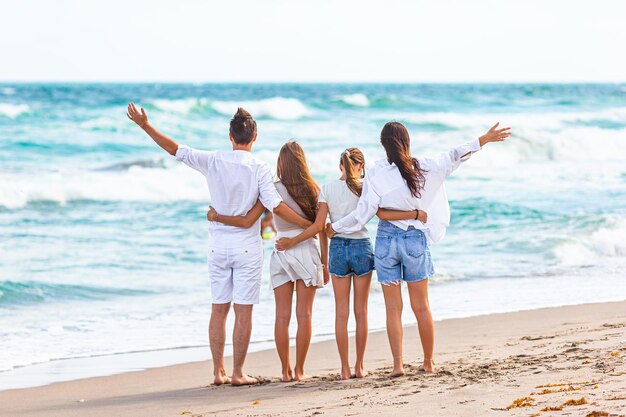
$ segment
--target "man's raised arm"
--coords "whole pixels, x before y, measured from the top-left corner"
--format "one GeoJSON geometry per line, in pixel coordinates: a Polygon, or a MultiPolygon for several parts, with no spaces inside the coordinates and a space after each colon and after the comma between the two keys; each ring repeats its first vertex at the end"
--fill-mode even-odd
{"type": "Polygon", "coordinates": [[[171,155],[175,156],[178,149],[178,144],[173,140],[167,136],[161,133],[151,126],[148,120],[147,114],[142,107],[140,112],[132,102],[128,106],[127,117],[134,122],[146,132],[157,144],[171,155]]]}

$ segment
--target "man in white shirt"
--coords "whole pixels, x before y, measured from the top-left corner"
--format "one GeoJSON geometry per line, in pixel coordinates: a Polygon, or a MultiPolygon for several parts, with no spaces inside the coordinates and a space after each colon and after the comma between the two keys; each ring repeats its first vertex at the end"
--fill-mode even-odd
{"type": "MultiPolygon", "coordinates": [[[[259,219],[252,227],[246,228],[235,227],[216,222],[209,222],[209,243],[208,266],[211,282],[213,304],[209,328],[209,340],[212,353],[214,370],[214,384],[219,385],[230,382],[234,385],[255,384],[257,380],[244,374],[243,367],[250,339],[252,319],[252,306],[258,303],[262,271],[263,253],[259,219]],[[226,376],[223,359],[226,332],[225,325],[232,301],[235,314],[235,322],[233,334],[233,372],[230,379],[226,376]]],[[[265,207],[289,222],[307,228],[311,222],[299,216],[283,202],[274,185],[270,167],[252,156],[251,151],[257,132],[256,122],[248,112],[240,107],[230,123],[229,137],[232,144],[232,152],[196,150],[177,143],[151,126],[143,107],[140,113],[132,102],[128,107],[128,117],[141,127],[158,145],[176,158],[204,175],[211,195],[211,203],[219,213],[232,216],[245,215],[259,199],[265,207]]]]}

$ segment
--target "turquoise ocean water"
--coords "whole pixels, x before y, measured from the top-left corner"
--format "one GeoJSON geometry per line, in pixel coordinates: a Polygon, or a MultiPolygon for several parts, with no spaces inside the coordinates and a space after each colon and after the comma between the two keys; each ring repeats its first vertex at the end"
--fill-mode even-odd
{"type": "MultiPolygon", "coordinates": [[[[403,121],[411,131],[414,155],[433,154],[478,136],[496,121],[512,126],[514,134],[506,143],[489,145],[463,165],[446,183],[452,207],[452,224],[444,241],[432,248],[437,274],[432,281],[431,296],[435,318],[440,319],[547,306],[624,299],[626,291],[626,85],[551,85],[227,84],[1,84],[0,93],[0,388],[12,386],[11,375],[34,364],[135,352],[169,351],[174,362],[207,357],[206,326],[210,309],[210,292],[205,265],[206,237],[205,210],[210,199],[202,176],[170,158],[124,116],[126,104],[131,100],[145,107],[154,125],[180,142],[203,149],[228,149],[228,120],[238,105],[246,107],[258,120],[259,136],[254,153],[274,166],[279,147],[288,139],[297,138],[307,152],[313,174],[320,183],[338,177],[338,156],[345,147],[359,146],[370,164],[383,156],[377,137],[385,121],[403,121]]],[[[271,346],[274,308],[266,264],[261,304],[256,308],[252,349],[271,346]]],[[[314,332],[317,339],[333,337],[333,289],[319,290],[314,309],[314,332]]],[[[384,311],[381,290],[373,284],[370,311],[371,328],[384,328],[384,311]]],[[[35,373],[25,385],[49,382],[35,373]]],[[[57,379],[69,378],[60,371],[57,379]]]]}

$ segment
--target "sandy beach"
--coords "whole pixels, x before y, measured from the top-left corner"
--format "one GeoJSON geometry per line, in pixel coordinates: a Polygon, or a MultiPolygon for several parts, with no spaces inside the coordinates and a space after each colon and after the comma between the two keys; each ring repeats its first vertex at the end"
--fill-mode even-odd
{"type": "Polygon", "coordinates": [[[361,415],[398,416],[459,416],[626,415],[626,301],[619,302],[560,307],[448,320],[437,322],[436,374],[426,375],[416,372],[420,352],[415,326],[407,327],[405,334],[406,377],[388,379],[390,357],[386,334],[381,332],[372,333],[368,346],[366,364],[371,373],[366,379],[343,382],[338,379],[337,369],[339,362],[334,340],[312,345],[306,371],[315,376],[306,382],[278,383],[279,360],[273,350],[251,353],[247,361],[247,371],[265,381],[254,387],[209,386],[211,362],[197,362],[118,375],[58,383],[46,386],[0,392],[0,415],[4,417],[29,416],[151,416],[354,416],[361,415]]]}

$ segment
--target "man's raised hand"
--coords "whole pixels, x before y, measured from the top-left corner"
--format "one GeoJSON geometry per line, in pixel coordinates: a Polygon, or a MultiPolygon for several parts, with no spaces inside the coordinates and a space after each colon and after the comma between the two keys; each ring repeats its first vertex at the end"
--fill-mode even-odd
{"type": "Polygon", "coordinates": [[[129,103],[127,111],[127,117],[134,122],[143,129],[145,128],[148,122],[148,117],[143,107],[140,112],[134,103],[129,103]]]}

